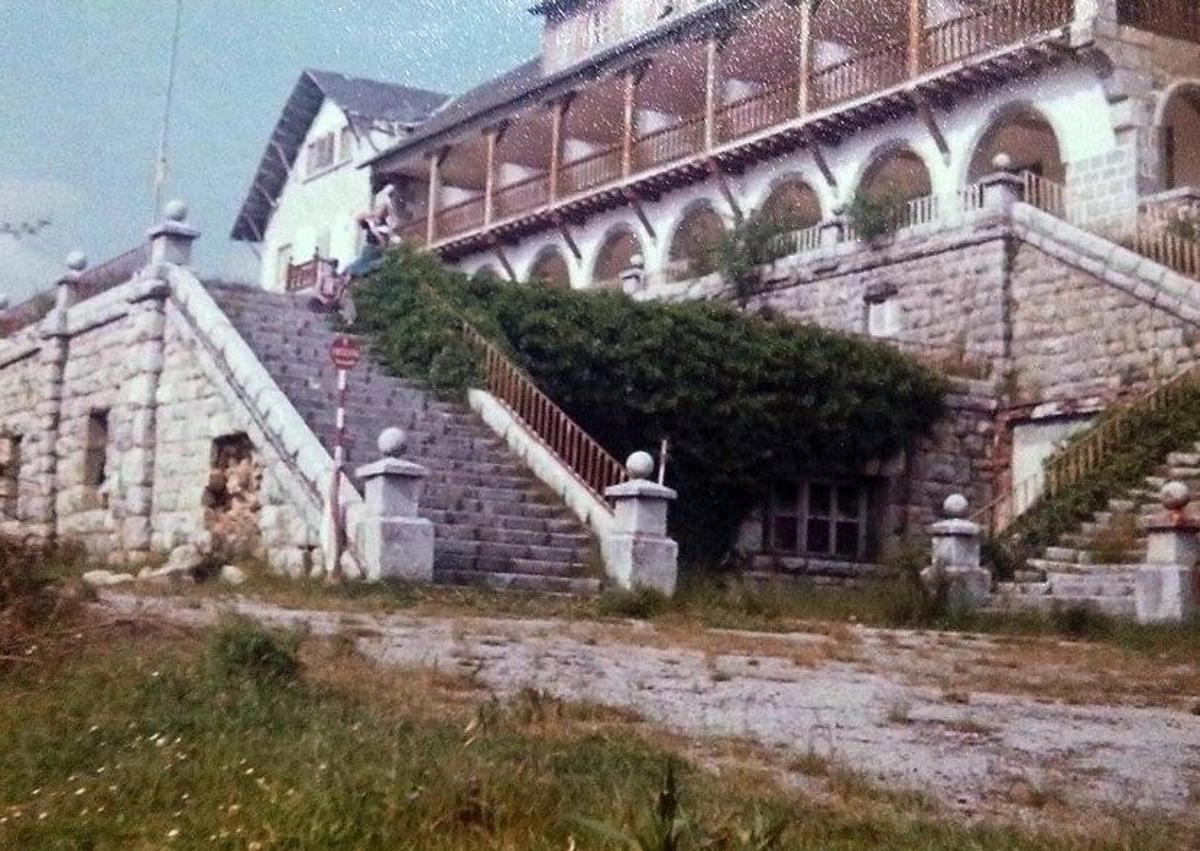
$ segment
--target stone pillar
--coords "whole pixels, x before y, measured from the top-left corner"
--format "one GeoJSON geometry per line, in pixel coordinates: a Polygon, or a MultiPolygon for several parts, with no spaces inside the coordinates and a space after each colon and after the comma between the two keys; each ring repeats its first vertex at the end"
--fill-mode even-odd
{"type": "Polygon", "coordinates": [[[1138,568],[1135,583],[1137,621],[1144,623],[1181,622],[1199,609],[1197,595],[1200,590],[1200,580],[1197,576],[1197,563],[1200,558],[1200,545],[1197,535],[1200,530],[1200,521],[1188,515],[1187,508],[1191,498],[1190,490],[1182,482],[1170,482],[1163,487],[1160,498],[1165,512],[1144,524],[1149,536],[1146,562],[1138,568]]]}
{"type": "Polygon", "coordinates": [[[983,195],[983,206],[988,209],[1009,211],[1015,203],[1024,200],[1024,181],[1013,165],[1011,157],[1005,153],[995,155],[992,163],[994,171],[981,180],[983,195]]]}
{"type": "Polygon", "coordinates": [[[667,536],[667,517],[669,504],[677,498],[677,492],[648,480],[654,470],[654,459],[646,452],[636,452],[625,463],[632,480],[622,484],[608,488],[605,495],[615,502],[614,531],[603,541],[604,559],[608,576],[623,589],[650,588],[669,596],[674,594],[677,583],[678,544],[667,536]]]}
{"type": "Polygon", "coordinates": [[[831,248],[844,241],[847,228],[847,219],[844,213],[839,209],[828,219],[820,224],[820,243],[823,248],[831,248]]]}
{"type": "Polygon", "coordinates": [[[191,264],[192,244],[200,235],[199,231],[185,223],[188,211],[186,204],[179,200],[173,200],[166,205],[165,212],[166,220],[150,229],[147,234],[150,244],[150,264],[167,263],[185,267],[191,264]]]}
{"type": "Polygon", "coordinates": [[[981,567],[980,526],[966,518],[969,506],[965,497],[955,494],[946,499],[942,509],[947,518],[930,526],[929,531],[932,541],[932,564],[921,573],[921,578],[928,589],[935,590],[944,584],[951,608],[971,610],[987,602],[990,595],[991,577],[989,572],[981,567]]]}
{"type": "Polygon", "coordinates": [[[428,469],[400,458],[405,444],[405,433],[397,428],[388,428],[381,433],[377,446],[384,457],[380,461],[358,468],[356,475],[363,481],[365,501],[365,517],[358,531],[358,554],[368,581],[374,582],[389,579],[428,583],[433,581],[434,527],[430,521],[418,517],[419,501],[428,469]]]}
{"type": "Polygon", "coordinates": [[[59,445],[64,376],[69,350],[68,315],[77,295],[77,284],[87,264],[87,258],[82,252],[74,251],[67,258],[68,271],[57,282],[55,307],[41,325],[40,334],[42,341],[39,355],[40,393],[35,409],[35,420],[39,426],[23,448],[22,478],[26,479],[25,493],[22,497],[23,515],[30,533],[36,539],[47,543],[57,537],[57,499],[60,491],[59,474],[59,445]]]}
{"type": "Polygon", "coordinates": [[[631,258],[629,267],[622,272],[620,278],[622,290],[626,295],[631,295],[641,290],[644,282],[644,257],[640,254],[634,254],[631,258]]]}

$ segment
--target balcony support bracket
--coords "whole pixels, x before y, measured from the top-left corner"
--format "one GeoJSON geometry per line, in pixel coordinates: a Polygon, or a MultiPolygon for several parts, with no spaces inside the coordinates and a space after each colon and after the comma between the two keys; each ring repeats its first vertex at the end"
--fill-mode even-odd
{"type": "Polygon", "coordinates": [[[743,211],[729,185],[726,175],[715,158],[709,157],[706,162],[709,173],[715,180],[722,195],[732,212],[736,221],[739,225],[744,222],[745,218],[743,211]]]}
{"type": "Polygon", "coordinates": [[[577,262],[582,260],[582,254],[562,214],[558,212],[554,212],[552,216],[554,223],[577,262]]]}
{"type": "Polygon", "coordinates": [[[921,119],[930,133],[941,154],[944,161],[948,166],[950,162],[950,147],[929,101],[920,91],[913,89],[908,92],[909,98],[921,119]]]}
{"type": "Polygon", "coordinates": [[[649,218],[646,214],[643,206],[641,196],[634,190],[630,188],[626,188],[622,190],[622,195],[632,208],[651,240],[657,241],[657,237],[656,232],[649,218]]]}
{"type": "Polygon", "coordinates": [[[490,239],[492,250],[495,256],[512,283],[517,283],[517,277],[504,249],[500,238],[493,234],[490,239]]]}
{"type": "Polygon", "coordinates": [[[815,164],[830,188],[837,190],[838,186],[836,178],[825,157],[818,140],[813,134],[807,133],[805,139],[805,146],[810,152],[813,158],[815,164]]]}

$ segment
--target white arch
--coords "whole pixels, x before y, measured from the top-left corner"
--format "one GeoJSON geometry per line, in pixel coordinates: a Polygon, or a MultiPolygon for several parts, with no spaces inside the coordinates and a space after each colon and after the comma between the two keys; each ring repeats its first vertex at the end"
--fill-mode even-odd
{"type": "Polygon", "coordinates": [[[1153,127],[1161,128],[1166,118],[1166,112],[1176,95],[1187,89],[1195,89],[1200,98],[1200,78],[1183,78],[1174,81],[1170,84],[1160,93],[1154,110],[1153,127]]]}
{"type": "Polygon", "coordinates": [[[630,222],[622,220],[610,225],[604,232],[600,239],[595,242],[595,246],[586,264],[587,274],[585,279],[581,283],[581,288],[592,288],[595,282],[597,266],[602,253],[612,239],[620,234],[627,233],[631,235],[638,247],[638,253],[642,254],[643,260],[647,260],[645,251],[646,243],[639,235],[638,229],[630,222]]]}
{"type": "Polygon", "coordinates": [[[552,240],[542,245],[534,252],[522,271],[520,278],[521,282],[529,282],[533,269],[545,258],[553,254],[561,258],[567,269],[568,277],[567,286],[572,288],[576,275],[573,262],[574,256],[557,242],[552,240]]]}
{"type": "Polygon", "coordinates": [[[919,159],[928,175],[931,191],[935,194],[939,192],[938,182],[928,159],[911,140],[901,137],[893,137],[877,145],[856,166],[854,179],[847,184],[848,191],[845,197],[847,203],[853,200],[861,189],[863,182],[877,164],[894,155],[907,150],[919,159]]]}
{"type": "Polygon", "coordinates": [[[831,207],[828,198],[824,197],[816,181],[812,179],[806,172],[798,168],[791,168],[772,176],[769,180],[765,181],[755,196],[754,202],[747,207],[747,211],[760,212],[776,190],[788,184],[802,184],[810,190],[816,199],[822,220],[828,218],[831,207]]]}
{"type": "Polygon", "coordinates": [[[965,188],[969,180],[971,166],[980,147],[989,134],[1012,117],[1021,113],[1031,113],[1045,121],[1055,138],[1060,158],[1065,166],[1068,162],[1064,141],[1065,135],[1058,125],[1058,118],[1029,100],[1019,99],[1004,103],[990,110],[985,118],[974,130],[963,151],[956,169],[957,173],[955,183],[958,188],[965,188]]]}

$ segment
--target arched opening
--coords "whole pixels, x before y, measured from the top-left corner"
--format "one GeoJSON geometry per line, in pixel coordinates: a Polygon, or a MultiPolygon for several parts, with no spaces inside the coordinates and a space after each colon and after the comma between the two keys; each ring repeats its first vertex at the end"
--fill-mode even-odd
{"type": "Polygon", "coordinates": [[[1200,86],[1190,86],[1178,90],[1172,95],[1164,113],[1162,131],[1164,184],[1167,190],[1187,186],[1200,186],[1200,86]]]}
{"type": "Polygon", "coordinates": [[[866,170],[859,185],[857,196],[874,203],[902,203],[930,195],[932,191],[931,176],[922,158],[909,148],[898,148],[877,157],[866,170]]]}
{"type": "Polygon", "coordinates": [[[1013,166],[1020,171],[1029,171],[1057,183],[1065,182],[1065,169],[1057,136],[1048,121],[1037,112],[1028,108],[1020,108],[996,120],[984,134],[977,146],[970,164],[967,177],[968,183],[975,183],[995,170],[994,161],[997,155],[1006,154],[1011,157],[1013,166]]]}
{"type": "Polygon", "coordinates": [[[471,274],[471,278],[475,280],[486,280],[494,282],[502,282],[503,278],[495,266],[489,263],[486,263],[479,267],[471,274]]]}
{"type": "Polygon", "coordinates": [[[641,254],[641,245],[632,231],[624,228],[612,232],[606,237],[599,250],[593,270],[592,281],[592,288],[621,290],[621,276],[632,264],[633,256],[641,254]]]}
{"type": "Polygon", "coordinates": [[[529,271],[528,278],[530,282],[540,282],[556,289],[570,289],[570,269],[560,250],[552,246],[548,246],[541,251],[535,260],[529,271]]]}
{"type": "Polygon", "coordinates": [[[792,179],[781,183],[774,188],[762,205],[761,214],[771,222],[787,230],[799,230],[819,224],[822,220],[822,213],[820,201],[814,190],[804,180],[792,179]]]}
{"type": "Polygon", "coordinates": [[[714,252],[725,231],[725,224],[720,215],[707,202],[694,207],[683,216],[676,228],[670,245],[668,269],[669,276],[675,280],[685,280],[709,274],[717,268],[714,252]]]}

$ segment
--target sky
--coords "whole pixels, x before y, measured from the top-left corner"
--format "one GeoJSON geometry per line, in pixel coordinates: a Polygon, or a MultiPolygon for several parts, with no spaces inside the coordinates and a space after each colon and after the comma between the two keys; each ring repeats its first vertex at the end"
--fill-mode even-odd
{"type": "MultiPolygon", "coordinates": [[[[286,99],[303,68],[318,68],[456,93],[537,53],[540,35],[538,20],[526,12],[527,0],[184,0],[182,30],[169,138],[171,164],[165,198],[182,198],[190,205],[190,221],[202,231],[194,261],[200,273],[254,279],[258,262],[249,248],[227,238],[263,150],[286,99]]],[[[51,220],[39,233],[18,238],[0,233],[0,297],[15,301],[47,285],[62,271],[65,254],[78,247],[96,263],[139,244],[154,218],[154,173],[162,121],[175,0],[0,0],[0,223],[51,220]]]]}

